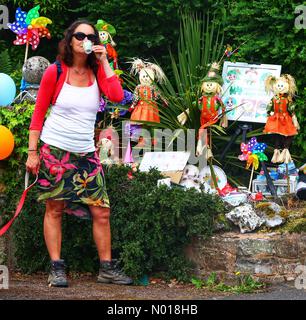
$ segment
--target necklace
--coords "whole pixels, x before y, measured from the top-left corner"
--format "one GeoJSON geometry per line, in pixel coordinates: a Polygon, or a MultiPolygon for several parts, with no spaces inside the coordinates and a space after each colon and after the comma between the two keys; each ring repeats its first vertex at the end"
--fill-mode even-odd
{"type": "Polygon", "coordinates": [[[78,70],[74,68],[72,70],[77,74],[81,76],[85,74],[87,71],[87,69],[84,70],[86,71],[81,72],[78,70]]]}

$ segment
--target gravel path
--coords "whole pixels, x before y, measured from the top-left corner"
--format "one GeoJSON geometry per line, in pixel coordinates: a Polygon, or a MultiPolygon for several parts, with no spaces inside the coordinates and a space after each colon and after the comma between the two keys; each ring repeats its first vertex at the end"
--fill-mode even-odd
{"type": "Polygon", "coordinates": [[[151,284],[147,286],[125,286],[106,284],[98,284],[95,277],[91,275],[83,275],[73,278],[69,277],[69,288],[49,288],[46,283],[47,274],[23,275],[18,273],[11,275],[9,283],[9,289],[0,289],[0,300],[161,300],[257,300],[306,300],[306,290],[297,290],[292,283],[279,284],[271,286],[261,292],[250,294],[241,294],[237,295],[219,292],[212,292],[205,289],[197,289],[191,284],[169,284],[161,283],[151,284]]]}

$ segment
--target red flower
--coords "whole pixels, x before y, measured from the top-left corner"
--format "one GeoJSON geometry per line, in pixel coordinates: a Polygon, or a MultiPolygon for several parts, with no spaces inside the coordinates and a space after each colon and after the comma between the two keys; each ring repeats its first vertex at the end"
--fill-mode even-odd
{"type": "Polygon", "coordinates": [[[42,186],[46,187],[50,186],[50,182],[48,180],[44,179],[39,179],[37,182],[42,186]]]}
{"type": "Polygon", "coordinates": [[[57,159],[54,155],[52,155],[49,147],[46,143],[41,149],[41,157],[43,160],[47,169],[49,169],[51,175],[56,175],[56,179],[55,181],[56,183],[60,181],[61,180],[63,175],[67,170],[72,169],[76,169],[78,168],[74,165],[68,163],[70,157],[70,153],[68,152],[63,156],[61,160],[57,159]]]}

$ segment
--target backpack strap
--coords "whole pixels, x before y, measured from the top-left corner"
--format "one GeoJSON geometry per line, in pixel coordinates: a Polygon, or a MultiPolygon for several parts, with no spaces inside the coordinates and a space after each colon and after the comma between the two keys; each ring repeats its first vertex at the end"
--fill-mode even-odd
{"type": "Polygon", "coordinates": [[[57,67],[57,82],[59,78],[62,73],[62,70],[60,61],[56,60],[54,63],[57,67]]]}

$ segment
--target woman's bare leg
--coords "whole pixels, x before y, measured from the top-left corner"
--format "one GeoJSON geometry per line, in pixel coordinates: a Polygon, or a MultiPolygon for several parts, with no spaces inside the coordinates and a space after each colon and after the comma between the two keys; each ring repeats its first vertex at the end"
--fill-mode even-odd
{"type": "Polygon", "coordinates": [[[65,206],[64,201],[48,200],[46,202],[46,210],[44,220],[44,235],[45,241],[51,260],[56,261],[60,259],[61,253],[62,231],[62,220],[63,210],[65,206]]]}
{"type": "Polygon", "coordinates": [[[93,220],[93,234],[94,240],[96,244],[99,257],[101,261],[111,261],[112,257],[111,256],[111,241],[110,218],[110,209],[108,208],[89,206],[90,210],[92,214],[93,220]]]}

